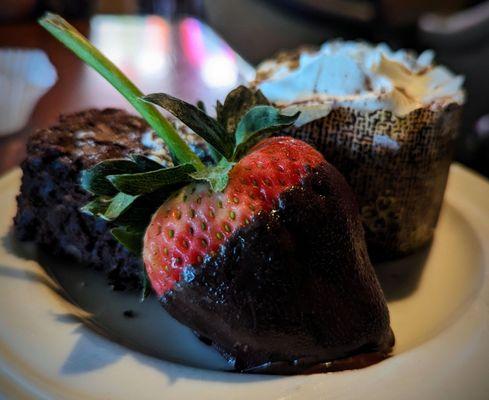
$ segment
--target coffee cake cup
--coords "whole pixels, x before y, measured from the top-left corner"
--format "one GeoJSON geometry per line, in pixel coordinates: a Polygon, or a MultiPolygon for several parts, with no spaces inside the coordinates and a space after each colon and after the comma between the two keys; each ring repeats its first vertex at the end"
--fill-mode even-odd
{"type": "Polygon", "coordinates": [[[286,112],[302,111],[299,120],[289,131],[292,135],[315,145],[343,174],[356,194],[359,205],[370,255],[375,260],[394,259],[411,253],[428,244],[433,236],[442,203],[465,95],[462,88],[463,78],[455,75],[443,67],[434,65],[432,52],[425,52],[418,56],[403,50],[394,52],[384,44],[375,46],[360,42],[333,41],[325,44],[318,50],[305,49],[281,54],[274,59],[266,61],[259,66],[253,86],[259,87],[269,99],[286,112]]]}

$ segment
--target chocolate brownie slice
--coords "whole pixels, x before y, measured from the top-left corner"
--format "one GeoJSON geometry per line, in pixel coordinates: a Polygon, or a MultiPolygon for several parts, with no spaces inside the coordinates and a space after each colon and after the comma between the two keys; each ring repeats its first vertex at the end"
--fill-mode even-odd
{"type": "MultiPolygon", "coordinates": [[[[38,130],[30,136],[27,146],[27,156],[22,165],[23,174],[20,192],[17,198],[18,210],[14,220],[15,232],[17,238],[23,241],[34,241],[52,254],[66,256],[107,272],[112,283],[119,288],[140,286],[142,269],[142,260],[136,255],[130,253],[112,237],[110,232],[111,224],[83,213],[79,209],[91,198],[79,185],[80,172],[105,159],[124,157],[131,153],[149,154],[154,155],[167,162],[171,162],[168,152],[160,140],[155,138],[154,134],[144,120],[118,109],[108,109],[100,110],[92,109],[73,114],[61,116],[58,123],[50,128],[38,130]]],[[[189,143],[203,152],[205,144],[192,133],[177,127],[189,143]]]]}

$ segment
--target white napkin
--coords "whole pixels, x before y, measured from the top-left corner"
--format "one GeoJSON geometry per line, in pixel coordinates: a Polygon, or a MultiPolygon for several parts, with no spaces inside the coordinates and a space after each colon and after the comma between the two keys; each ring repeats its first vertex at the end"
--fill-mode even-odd
{"type": "Polygon", "coordinates": [[[15,132],[23,128],[26,124],[37,102],[57,81],[57,75],[55,67],[52,65],[47,56],[42,50],[33,49],[2,48],[0,51],[0,135],[3,135],[15,132]]]}

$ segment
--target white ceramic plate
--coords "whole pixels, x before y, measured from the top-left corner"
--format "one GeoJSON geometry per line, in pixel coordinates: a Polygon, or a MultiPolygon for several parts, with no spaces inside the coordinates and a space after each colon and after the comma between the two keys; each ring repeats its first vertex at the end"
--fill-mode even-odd
{"type": "Polygon", "coordinates": [[[60,399],[213,399],[273,399],[277,400],[314,399],[489,399],[489,182],[455,164],[451,171],[446,198],[435,239],[430,249],[404,260],[376,266],[389,302],[393,329],[397,339],[394,357],[362,370],[307,376],[279,377],[237,374],[223,371],[227,366],[212,349],[199,342],[187,329],[170,318],[153,299],[139,304],[136,295],[111,291],[103,277],[94,272],[62,260],[57,260],[39,252],[33,245],[22,245],[12,240],[11,221],[16,209],[15,198],[19,185],[20,171],[16,170],[0,179],[0,396],[10,399],[53,398],[60,399]],[[134,318],[123,317],[123,311],[134,310],[134,318]],[[50,270],[49,276],[41,266],[50,270]]]}

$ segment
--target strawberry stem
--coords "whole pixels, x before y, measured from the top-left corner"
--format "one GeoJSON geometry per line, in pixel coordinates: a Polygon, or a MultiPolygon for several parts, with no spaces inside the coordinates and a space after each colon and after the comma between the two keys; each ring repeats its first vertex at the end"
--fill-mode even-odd
{"type": "Polygon", "coordinates": [[[119,69],[96,48],[75,28],[60,16],[52,13],[46,13],[39,21],[40,25],[42,26],[74,53],[82,60],[93,68],[100,74],[117,90],[126,98],[165,142],[170,149],[181,163],[189,163],[193,165],[197,171],[204,169],[204,164],[179,135],[170,122],[153,106],[144,102],[140,98],[144,95],[119,69]]]}

